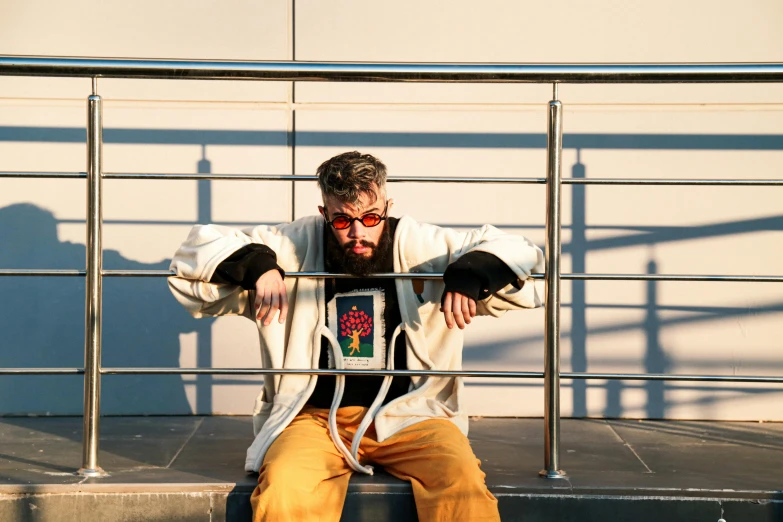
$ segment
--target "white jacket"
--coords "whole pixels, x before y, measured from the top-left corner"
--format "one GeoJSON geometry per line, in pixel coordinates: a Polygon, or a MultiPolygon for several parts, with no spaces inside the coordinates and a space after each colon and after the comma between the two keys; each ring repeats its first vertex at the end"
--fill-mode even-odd
{"type": "MultiPolygon", "coordinates": [[[[194,317],[229,315],[243,315],[255,321],[252,292],[233,285],[208,283],[218,265],[235,251],[250,243],[266,244],[276,253],[278,265],[287,272],[324,271],[323,218],[312,216],[277,226],[260,226],[242,231],[224,226],[197,224],[174,256],[170,267],[178,276],[169,278],[169,286],[175,297],[194,317]]],[[[476,304],[478,315],[499,316],[511,309],[534,308],[542,305],[542,293],[529,274],[544,272],[543,252],[524,237],[503,233],[489,225],[466,233],[417,222],[405,215],[398,222],[393,243],[394,272],[443,272],[449,264],[471,250],[492,253],[510,267],[518,277],[521,289],[510,285],[476,304]]],[[[322,335],[331,336],[325,325],[324,280],[311,278],[286,278],[285,283],[289,300],[289,315],[284,325],[275,321],[263,328],[258,320],[262,368],[318,369],[322,335]]],[[[422,304],[416,297],[411,280],[398,279],[395,284],[406,340],[406,364],[410,370],[461,370],[463,335],[460,329],[448,329],[439,308],[444,286],[442,280],[425,280],[422,304]]],[[[437,377],[412,377],[411,391],[382,407],[376,405],[374,418],[378,440],[383,441],[403,428],[427,419],[439,418],[453,421],[467,436],[468,422],[463,403],[463,383],[461,378],[437,377]]],[[[255,439],[248,450],[245,469],[252,472],[258,471],[269,446],[303,407],[313,391],[318,376],[288,374],[267,377],[253,413],[255,439]]],[[[345,455],[346,449],[339,442],[338,447],[345,455]]],[[[358,471],[371,472],[367,467],[358,471]]]]}

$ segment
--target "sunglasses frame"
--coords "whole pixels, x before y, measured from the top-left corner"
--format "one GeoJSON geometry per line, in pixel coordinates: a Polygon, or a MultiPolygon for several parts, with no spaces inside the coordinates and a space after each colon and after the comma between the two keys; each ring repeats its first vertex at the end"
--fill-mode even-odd
{"type": "Polygon", "coordinates": [[[324,218],[327,224],[338,230],[345,230],[350,228],[354,221],[359,221],[365,228],[373,228],[377,226],[382,222],[388,219],[387,213],[388,209],[388,201],[387,201],[382,215],[374,212],[365,214],[359,217],[352,217],[342,214],[336,217],[330,221],[327,217],[328,213],[328,209],[324,206],[324,218]],[[370,216],[378,216],[379,219],[377,223],[373,225],[366,225],[363,220],[370,216]],[[339,228],[333,224],[335,221],[341,218],[349,220],[347,226],[339,228]]]}

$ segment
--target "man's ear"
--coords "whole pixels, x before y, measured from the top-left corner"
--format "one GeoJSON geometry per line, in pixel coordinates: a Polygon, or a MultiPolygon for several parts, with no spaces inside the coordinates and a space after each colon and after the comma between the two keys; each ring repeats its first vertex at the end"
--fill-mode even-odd
{"type": "Polygon", "coordinates": [[[322,206],[318,206],[319,213],[325,218],[326,218],[325,211],[324,207],[322,206]]]}
{"type": "Polygon", "coordinates": [[[388,215],[392,208],[394,203],[394,200],[390,198],[387,203],[387,215],[388,215]]]}

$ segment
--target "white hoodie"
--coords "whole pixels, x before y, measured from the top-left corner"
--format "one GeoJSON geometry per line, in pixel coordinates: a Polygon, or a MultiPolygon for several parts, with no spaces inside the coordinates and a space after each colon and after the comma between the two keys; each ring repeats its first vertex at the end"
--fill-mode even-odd
{"type": "MultiPolygon", "coordinates": [[[[178,276],[169,278],[169,286],[176,299],[195,317],[227,315],[243,315],[255,321],[252,292],[233,285],[208,283],[218,265],[235,251],[250,243],[266,244],[276,253],[278,265],[287,272],[324,271],[323,218],[312,216],[277,226],[260,226],[244,230],[214,225],[196,225],[174,256],[170,267],[178,276]]],[[[508,310],[540,307],[543,301],[539,286],[528,276],[544,271],[543,251],[523,237],[504,233],[489,225],[466,233],[417,222],[405,215],[398,222],[393,243],[394,271],[401,273],[444,272],[447,266],[467,252],[480,251],[495,255],[516,273],[521,290],[511,284],[477,304],[477,314],[498,317],[508,310]]],[[[321,336],[326,335],[333,347],[336,341],[325,326],[324,280],[312,278],[286,278],[285,283],[289,301],[289,315],[284,325],[274,321],[265,327],[258,321],[262,368],[317,369],[321,350],[321,336]]],[[[461,370],[463,335],[460,329],[448,329],[439,307],[444,285],[442,280],[425,280],[422,304],[414,292],[411,280],[398,279],[395,283],[402,321],[406,336],[406,359],[409,370],[461,370]]],[[[463,404],[463,383],[461,377],[411,377],[412,385],[408,393],[375,410],[374,419],[378,440],[382,441],[404,428],[421,421],[436,418],[451,420],[467,435],[468,423],[463,404]]],[[[257,472],[270,445],[303,407],[313,391],[318,376],[290,375],[269,376],[256,402],[253,421],[255,440],[248,449],[245,470],[257,472]]],[[[338,447],[355,470],[371,473],[370,467],[358,469],[354,451],[352,456],[340,443],[338,447]]],[[[373,419],[371,406],[367,424],[373,419]]]]}

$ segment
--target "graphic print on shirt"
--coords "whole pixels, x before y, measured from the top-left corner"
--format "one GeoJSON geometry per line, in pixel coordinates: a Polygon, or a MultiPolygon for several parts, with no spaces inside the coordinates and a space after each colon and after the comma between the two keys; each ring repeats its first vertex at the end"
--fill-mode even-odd
{"type": "MultiPolygon", "coordinates": [[[[384,320],[385,299],[383,290],[370,290],[336,294],[328,304],[329,328],[337,339],[341,349],[344,369],[384,369],[386,365],[386,346],[384,320]]],[[[335,368],[333,353],[329,351],[329,368],[335,368]]]]}

